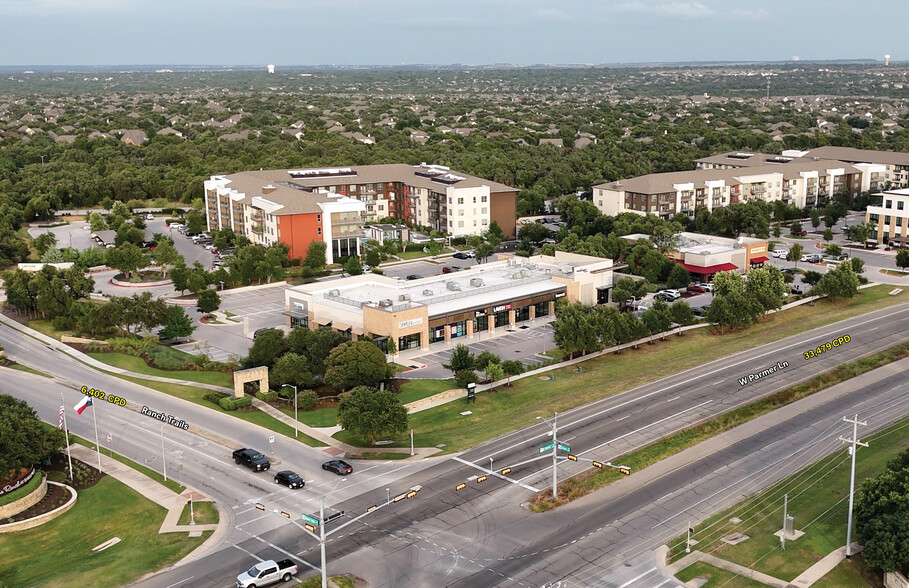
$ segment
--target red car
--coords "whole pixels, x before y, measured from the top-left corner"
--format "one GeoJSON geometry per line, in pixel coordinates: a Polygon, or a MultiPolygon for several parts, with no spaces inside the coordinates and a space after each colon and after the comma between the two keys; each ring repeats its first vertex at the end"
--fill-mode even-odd
{"type": "Polygon", "coordinates": [[[808,233],[804,230],[799,230],[801,231],[791,232],[792,237],[793,236],[806,236],[807,234],[808,233]]]}
{"type": "Polygon", "coordinates": [[[702,293],[707,292],[706,288],[698,284],[691,284],[693,285],[689,285],[686,289],[689,293],[702,293]]]}

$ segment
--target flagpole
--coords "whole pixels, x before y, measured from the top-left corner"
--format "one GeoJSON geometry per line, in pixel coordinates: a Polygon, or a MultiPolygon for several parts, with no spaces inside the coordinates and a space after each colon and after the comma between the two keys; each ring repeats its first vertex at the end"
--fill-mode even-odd
{"type": "Polygon", "coordinates": [[[98,438],[98,431],[96,417],[96,411],[95,404],[96,403],[92,402],[92,410],[94,429],[95,436],[96,442],[96,448],[98,459],[98,468],[99,472],[102,472],[101,461],[100,444],[98,438]]]}
{"type": "Polygon", "coordinates": [[[66,437],[66,445],[69,468],[69,473],[71,481],[74,481],[72,464],[71,455],[70,444],[68,434],[68,427],[66,421],[65,406],[65,402],[62,391],[61,394],[60,392],[62,405],[61,406],[63,409],[62,413],[63,415],[63,427],[65,431],[66,437]]]}

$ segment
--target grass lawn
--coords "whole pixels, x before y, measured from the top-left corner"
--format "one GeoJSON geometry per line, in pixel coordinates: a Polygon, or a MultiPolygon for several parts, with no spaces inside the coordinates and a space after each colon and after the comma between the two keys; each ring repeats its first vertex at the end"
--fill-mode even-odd
{"type": "Polygon", "coordinates": [[[179,525],[188,525],[192,519],[197,524],[218,524],[219,516],[218,512],[211,502],[205,501],[198,501],[193,503],[192,508],[193,517],[191,517],[191,509],[190,504],[186,504],[182,513],[178,521],[179,525]]]}
{"type": "Polygon", "coordinates": [[[17,363],[17,364],[10,366],[10,368],[31,373],[42,376],[48,378],[52,378],[52,376],[31,367],[17,363]]]}
{"type": "Polygon", "coordinates": [[[843,560],[834,569],[812,585],[812,588],[841,588],[846,586],[860,588],[858,587],[883,588],[882,578],[878,577],[876,572],[872,572],[865,566],[862,556],[858,554],[847,560],[843,560]]]}
{"type": "Polygon", "coordinates": [[[74,331],[59,331],[54,328],[50,320],[35,319],[27,321],[27,326],[58,341],[65,335],[73,335],[74,331]]]}
{"type": "MultiPolygon", "coordinates": [[[[257,410],[252,412],[225,411],[218,406],[204,399],[203,396],[211,391],[190,386],[167,383],[122,376],[114,374],[125,380],[160,391],[169,395],[184,399],[212,410],[224,413],[259,425],[280,434],[294,438],[294,428],[282,422],[268,414],[257,410]]],[[[313,447],[321,447],[325,444],[300,432],[298,440],[313,447]]]]}
{"type": "MultiPolygon", "coordinates": [[[[340,588],[355,588],[357,585],[355,581],[351,578],[346,576],[329,576],[328,579],[340,588]]],[[[297,588],[321,588],[321,577],[317,572],[317,574],[309,578],[297,585],[297,588]]]]}
{"type": "MultiPolygon", "coordinates": [[[[131,460],[115,452],[106,451],[102,441],[102,454],[112,458],[124,464],[146,476],[165,486],[177,494],[181,493],[186,488],[172,479],[165,480],[163,475],[145,466],[131,460]]],[[[70,441],[90,448],[95,450],[95,444],[81,437],[71,434],[69,434],[70,441]]]]}
{"type": "Polygon", "coordinates": [[[200,545],[210,533],[204,533],[202,537],[190,538],[181,533],[157,534],[166,511],[111,477],[107,476],[94,486],[81,491],[74,507],[62,516],[36,528],[0,536],[0,583],[11,586],[69,587],[74,586],[113,587],[129,584],[145,574],[163,567],[178,560],[200,545]],[[90,549],[114,537],[120,537],[121,543],[94,554],[90,549]]]}
{"type": "MultiPolygon", "coordinates": [[[[651,345],[645,344],[634,350],[598,357],[585,362],[583,373],[575,372],[572,367],[553,369],[554,381],[530,377],[514,382],[512,386],[478,394],[476,404],[470,405],[471,415],[459,415],[468,407],[464,402],[456,401],[411,415],[409,424],[415,431],[415,442],[421,446],[437,446],[445,443],[444,452],[460,451],[484,441],[533,423],[536,416],[549,416],[554,411],[563,412],[708,362],[824,325],[909,300],[909,290],[893,297],[887,294],[894,288],[885,285],[862,290],[854,300],[832,302],[825,300],[767,316],[762,323],[740,331],[714,336],[707,328],[687,332],[682,336],[672,335],[651,345]]],[[[393,446],[400,447],[409,446],[409,435],[401,435],[393,446]]],[[[335,437],[346,442],[358,443],[341,431],[335,437]]]]}
{"type": "MultiPolygon", "coordinates": [[[[847,514],[850,465],[846,450],[842,449],[828,457],[695,527],[694,537],[699,541],[697,548],[746,567],[756,561],[755,569],[786,581],[791,581],[818,560],[844,544],[847,514]],[[772,534],[781,528],[783,495],[789,493],[788,514],[794,517],[796,528],[806,533],[796,541],[788,541],[786,551],[781,550],[779,538],[772,534]],[[720,538],[735,532],[745,533],[751,538],[735,546],[721,542],[720,538]],[[728,521],[736,516],[743,521],[735,525],[728,521]]],[[[878,474],[892,458],[909,447],[909,440],[904,431],[909,419],[904,419],[862,440],[870,445],[860,449],[856,463],[856,488],[866,478],[878,474]]],[[[685,536],[681,536],[669,543],[673,559],[684,555],[685,536]]],[[[854,577],[854,571],[845,566],[837,575],[854,577]]],[[[864,586],[868,583],[847,583],[829,586],[864,586]]]]}
{"type": "Polygon", "coordinates": [[[350,454],[347,457],[351,459],[376,460],[396,460],[405,459],[411,457],[409,453],[381,452],[370,452],[366,451],[362,453],[350,454]]]}
{"type": "Polygon", "coordinates": [[[708,581],[702,585],[702,588],[718,588],[722,586],[724,588],[766,588],[764,584],[711,565],[703,562],[698,562],[681,571],[676,576],[680,581],[687,582],[696,578],[702,578],[708,581]]]}
{"type": "Polygon", "coordinates": [[[223,372],[182,370],[163,370],[148,366],[142,358],[122,353],[89,353],[88,355],[97,360],[112,366],[141,374],[180,379],[201,383],[209,384],[232,388],[233,384],[231,375],[223,372]]]}
{"type": "MultiPolygon", "coordinates": [[[[337,425],[337,406],[332,406],[308,411],[298,411],[298,415],[299,421],[307,425],[307,426],[320,428],[325,427],[332,427],[337,425]]],[[[281,408],[282,412],[293,418],[294,413],[293,409],[281,408]]]]}
{"type": "Polygon", "coordinates": [[[406,260],[422,258],[426,257],[430,257],[430,254],[419,251],[412,251],[408,252],[403,252],[396,255],[402,259],[406,260]]]}

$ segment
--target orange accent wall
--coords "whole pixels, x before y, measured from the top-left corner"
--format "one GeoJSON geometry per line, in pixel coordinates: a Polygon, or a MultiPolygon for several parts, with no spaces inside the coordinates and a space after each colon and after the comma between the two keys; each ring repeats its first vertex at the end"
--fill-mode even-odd
{"type": "Polygon", "coordinates": [[[320,235],[318,229],[323,227],[324,215],[320,213],[307,213],[303,214],[281,215],[277,220],[279,242],[285,244],[289,247],[288,259],[300,258],[304,261],[310,243],[314,241],[324,241],[324,232],[320,235]],[[316,219],[323,216],[322,223],[316,219]]]}

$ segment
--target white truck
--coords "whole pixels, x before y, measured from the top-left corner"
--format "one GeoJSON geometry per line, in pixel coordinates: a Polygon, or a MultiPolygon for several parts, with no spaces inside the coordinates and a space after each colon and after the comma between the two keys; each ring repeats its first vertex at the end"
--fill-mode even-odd
{"type": "Polygon", "coordinates": [[[253,567],[237,576],[237,588],[254,588],[266,586],[281,581],[286,582],[290,581],[291,577],[296,574],[298,570],[298,566],[289,559],[285,559],[277,562],[273,560],[268,560],[257,563],[253,567]]]}

